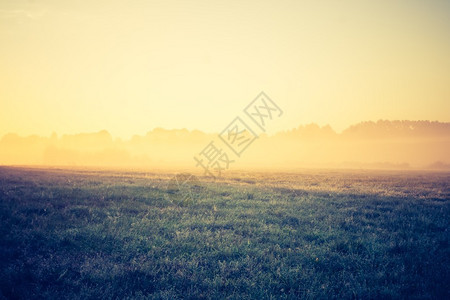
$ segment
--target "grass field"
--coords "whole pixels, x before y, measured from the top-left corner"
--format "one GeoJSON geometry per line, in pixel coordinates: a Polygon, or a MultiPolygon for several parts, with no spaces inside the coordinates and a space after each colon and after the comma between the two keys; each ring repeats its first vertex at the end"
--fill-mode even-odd
{"type": "Polygon", "coordinates": [[[303,171],[296,173],[252,173],[234,172],[215,182],[201,177],[192,202],[179,204],[173,203],[168,183],[173,174],[136,171],[40,169],[0,167],[0,299],[203,299],[217,298],[240,299],[316,299],[320,298],[351,299],[399,298],[418,299],[450,299],[450,256],[449,237],[450,209],[450,174],[425,172],[303,171]]]}

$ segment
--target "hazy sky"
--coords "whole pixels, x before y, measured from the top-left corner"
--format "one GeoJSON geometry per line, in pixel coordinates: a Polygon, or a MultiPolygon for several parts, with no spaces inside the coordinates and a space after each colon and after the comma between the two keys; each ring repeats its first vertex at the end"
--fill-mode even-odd
{"type": "Polygon", "coordinates": [[[262,89],[286,112],[282,118],[271,124],[271,131],[291,128],[307,123],[329,124],[338,131],[353,123],[366,120],[397,119],[450,121],[450,1],[344,1],[101,1],[72,1],[60,0],[34,1],[0,0],[0,133],[38,134],[90,132],[106,129],[114,136],[123,137],[144,133],[156,127],[199,129],[209,132],[221,131],[262,89]]]}

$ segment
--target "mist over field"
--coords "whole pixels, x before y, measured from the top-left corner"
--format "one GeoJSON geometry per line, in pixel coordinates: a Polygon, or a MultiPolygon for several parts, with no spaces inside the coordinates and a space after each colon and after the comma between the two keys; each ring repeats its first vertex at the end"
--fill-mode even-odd
{"type": "MultiPolygon", "coordinates": [[[[450,169],[450,123],[422,121],[380,121],[376,122],[364,122],[350,126],[339,134],[329,126],[321,127],[315,124],[304,125],[294,129],[280,132],[273,135],[262,134],[231,168],[241,168],[273,170],[316,167],[386,169],[450,169]]],[[[217,135],[196,130],[177,129],[171,130],[157,128],[144,135],[137,135],[125,140],[115,138],[105,130],[94,133],[84,133],[72,135],[53,135],[49,137],[32,136],[22,137],[15,134],[7,134],[0,139],[0,164],[21,165],[129,167],[152,168],[193,168],[194,164],[193,156],[200,152],[217,135]]]]}

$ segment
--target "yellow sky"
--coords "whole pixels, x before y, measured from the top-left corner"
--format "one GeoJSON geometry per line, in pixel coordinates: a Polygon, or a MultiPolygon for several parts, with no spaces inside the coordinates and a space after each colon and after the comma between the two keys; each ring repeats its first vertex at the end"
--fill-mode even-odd
{"type": "Polygon", "coordinates": [[[339,131],[351,124],[364,120],[397,119],[450,121],[450,3],[446,1],[147,1],[74,1],[62,0],[32,1],[2,0],[0,4],[0,136],[12,131],[23,135],[38,134],[91,132],[106,129],[114,136],[126,138],[134,134],[142,134],[155,127],[199,129],[208,132],[220,132],[263,89],[286,113],[270,126],[273,132],[308,123],[329,124],[339,131]]]}

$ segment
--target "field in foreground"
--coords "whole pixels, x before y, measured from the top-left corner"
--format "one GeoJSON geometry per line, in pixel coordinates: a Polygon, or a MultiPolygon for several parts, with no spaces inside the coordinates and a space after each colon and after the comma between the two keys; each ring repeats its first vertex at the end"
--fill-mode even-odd
{"type": "Polygon", "coordinates": [[[0,299],[59,299],[63,298],[80,299],[190,299],[213,298],[245,299],[390,298],[450,299],[450,258],[449,235],[450,211],[450,173],[335,171],[308,171],[295,173],[235,173],[215,182],[201,177],[193,201],[179,204],[172,201],[173,191],[167,187],[171,174],[157,174],[146,172],[10,168],[0,166],[0,299]]]}

